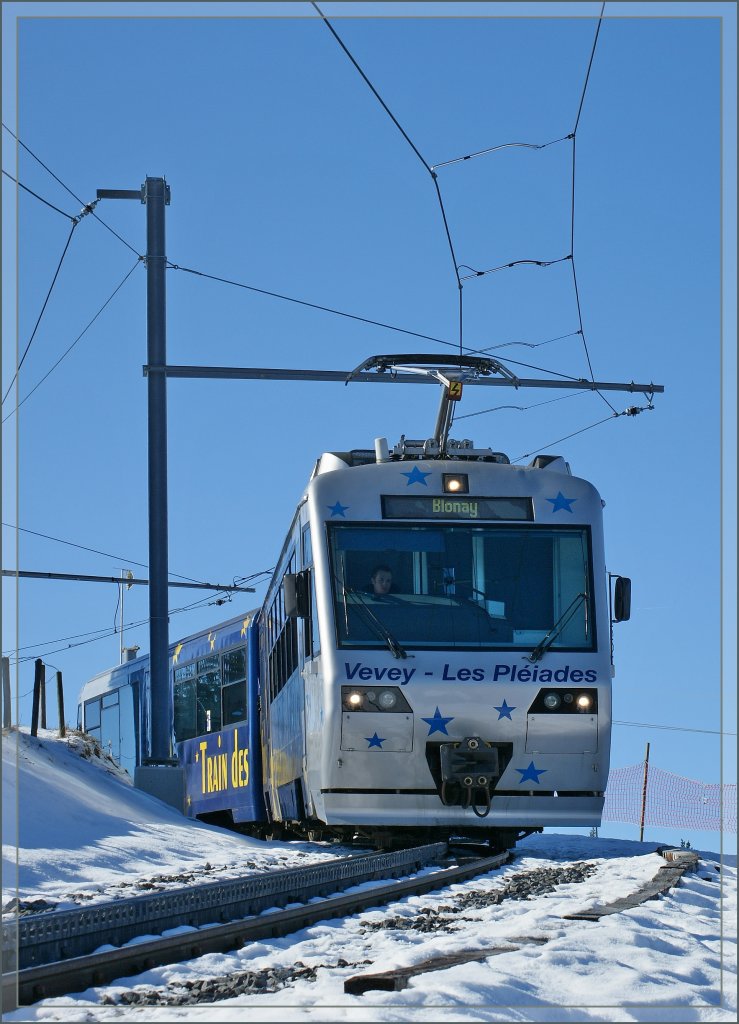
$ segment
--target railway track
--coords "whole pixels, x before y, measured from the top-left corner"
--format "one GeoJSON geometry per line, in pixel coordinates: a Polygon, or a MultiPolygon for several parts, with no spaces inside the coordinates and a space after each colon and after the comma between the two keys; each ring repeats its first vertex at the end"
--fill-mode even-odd
{"type": "MultiPolygon", "coordinates": [[[[165,965],[240,948],[249,943],[294,933],[319,921],[343,917],[409,896],[438,890],[497,869],[509,859],[509,854],[470,858],[449,868],[441,866],[448,855],[446,844],[433,844],[393,853],[367,854],[316,866],[272,873],[262,878],[251,878],[126,900],[77,911],[36,915],[26,922],[18,945],[19,971],[3,974],[3,1005],[28,1005],[41,999],[78,992],[165,965]],[[152,936],[153,925],[164,931],[177,927],[177,934],[152,936]],[[113,938],[122,944],[113,949],[99,950],[113,938]],[[56,959],[63,949],[76,951],[56,959]]],[[[521,948],[510,942],[484,950],[460,951],[451,958],[422,962],[411,969],[380,974],[363,973],[345,981],[346,993],[359,994],[373,989],[398,990],[406,986],[409,977],[470,960],[477,960],[521,948]]],[[[600,917],[627,909],[670,890],[685,871],[694,868],[698,858],[679,851],[664,851],[667,862],[648,883],[627,898],[593,912],[567,914],[563,919],[597,921],[600,917]]],[[[581,878],[566,874],[573,868],[529,872],[512,878],[495,899],[524,899],[567,881],[583,881],[593,866],[577,863],[581,878]]],[[[178,1000],[154,994],[137,1000],[151,1004],[178,1000]]],[[[202,991],[203,1002],[226,997],[202,991]]],[[[258,980],[249,976],[243,984],[254,987],[258,980]]]]}
{"type": "Polygon", "coordinates": [[[510,856],[507,852],[490,857],[477,857],[449,868],[440,865],[448,855],[448,845],[441,843],[387,853],[365,854],[302,868],[273,872],[269,874],[111,902],[84,909],[27,916],[17,923],[17,943],[11,929],[3,927],[4,964],[12,966],[15,953],[18,971],[3,973],[4,1006],[15,993],[18,1005],[110,983],[113,979],[214,952],[225,952],[256,940],[286,935],[321,920],[345,916],[392,899],[425,892],[468,879],[501,866],[510,856]],[[368,883],[378,883],[370,889],[351,891],[368,883]],[[175,935],[163,935],[167,930],[187,928],[175,935]],[[105,944],[117,948],[96,951],[105,944]]]}

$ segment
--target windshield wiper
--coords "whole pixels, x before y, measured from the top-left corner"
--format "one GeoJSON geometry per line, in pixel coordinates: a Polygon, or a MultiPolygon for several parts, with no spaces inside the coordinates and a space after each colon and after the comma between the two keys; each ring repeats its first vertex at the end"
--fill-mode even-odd
{"type": "Polygon", "coordinates": [[[366,602],[365,595],[358,589],[346,586],[342,580],[342,591],[344,600],[347,593],[357,596],[359,600],[359,608],[364,615],[366,620],[377,636],[384,640],[394,658],[406,659],[409,655],[383,623],[375,614],[366,602]]]}
{"type": "Polygon", "coordinates": [[[581,602],[587,599],[587,593],[581,592],[575,598],[542,640],[532,651],[530,656],[525,659],[533,663],[541,660],[544,654],[571,619],[581,602]]]}

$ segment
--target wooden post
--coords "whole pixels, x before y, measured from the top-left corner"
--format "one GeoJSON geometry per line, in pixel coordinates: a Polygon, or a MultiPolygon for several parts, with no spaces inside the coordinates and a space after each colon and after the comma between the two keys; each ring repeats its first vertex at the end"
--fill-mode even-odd
{"type": "Polygon", "coordinates": [[[11,698],[10,679],[9,658],[2,656],[2,696],[3,718],[3,729],[10,729],[12,720],[11,711],[11,698]]]}
{"type": "Polygon", "coordinates": [[[42,660],[39,658],[35,660],[35,673],[33,691],[33,697],[31,727],[31,735],[35,737],[38,731],[39,705],[41,681],[43,677],[44,669],[42,660]]]}
{"type": "Polygon", "coordinates": [[[59,734],[60,738],[65,738],[66,732],[63,691],[62,676],[61,671],[57,670],[56,675],[57,688],[58,710],[59,734]]]}
{"type": "Polygon", "coordinates": [[[46,697],[45,676],[46,666],[42,664],[42,672],[40,682],[40,726],[43,730],[47,728],[46,709],[46,697]]]}
{"type": "Polygon", "coordinates": [[[644,768],[642,798],[640,827],[640,842],[643,841],[645,813],[647,794],[648,772],[650,745],[647,741],[644,768]]]}

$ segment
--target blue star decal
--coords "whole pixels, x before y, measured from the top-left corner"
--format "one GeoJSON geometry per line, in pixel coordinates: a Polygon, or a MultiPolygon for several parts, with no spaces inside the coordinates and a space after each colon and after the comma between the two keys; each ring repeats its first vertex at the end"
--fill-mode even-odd
{"type": "Polygon", "coordinates": [[[547,771],[546,769],[536,769],[533,760],[529,763],[529,766],[524,769],[514,769],[521,774],[521,779],[519,780],[519,784],[525,781],[532,781],[538,784],[540,783],[539,776],[547,771]]]}
{"type": "Polygon", "coordinates": [[[428,487],[426,477],[433,474],[430,472],[420,471],[417,466],[414,466],[411,472],[403,472],[402,475],[404,475],[408,478],[407,483],[407,487],[415,483],[420,483],[428,487]]]}
{"type": "Polygon", "coordinates": [[[446,725],[453,720],[453,717],[446,717],[442,716],[438,706],[437,706],[433,717],[421,719],[429,725],[429,736],[438,731],[448,736],[446,725]]]}
{"type": "Polygon", "coordinates": [[[512,721],[511,712],[516,709],[516,706],[508,706],[505,699],[501,706],[494,707],[499,713],[499,721],[504,718],[507,718],[512,721]]]}
{"type": "Polygon", "coordinates": [[[364,737],[368,743],[368,749],[375,747],[382,749],[382,744],[386,738],[379,738],[376,731],[372,737],[364,737]]]}
{"type": "Polygon", "coordinates": [[[578,500],[577,498],[569,499],[564,497],[560,490],[555,498],[547,498],[546,500],[553,504],[552,512],[555,512],[559,510],[565,510],[572,514],[573,512],[571,505],[578,500]]]}
{"type": "Polygon", "coordinates": [[[338,501],[332,506],[327,506],[331,512],[331,516],[340,516],[345,518],[345,513],[349,506],[344,506],[338,501]]]}

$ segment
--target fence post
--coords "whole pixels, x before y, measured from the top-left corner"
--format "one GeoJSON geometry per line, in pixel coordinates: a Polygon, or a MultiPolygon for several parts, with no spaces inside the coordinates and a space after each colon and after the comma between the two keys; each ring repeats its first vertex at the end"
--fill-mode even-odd
{"type": "Polygon", "coordinates": [[[38,731],[39,703],[41,683],[44,671],[42,659],[38,658],[35,661],[35,671],[33,691],[33,697],[31,727],[31,735],[35,737],[38,731]]]}
{"type": "Polygon", "coordinates": [[[643,841],[645,813],[647,794],[648,773],[649,759],[650,743],[647,741],[645,757],[643,783],[641,811],[640,826],[640,842],[643,841]]]}
{"type": "Polygon", "coordinates": [[[11,697],[9,657],[2,657],[2,695],[3,717],[3,729],[10,729],[12,720],[11,713],[11,697]]]}
{"type": "Polygon", "coordinates": [[[58,709],[59,733],[60,738],[65,738],[66,732],[63,691],[62,676],[62,672],[57,670],[56,674],[58,709]]]}
{"type": "Polygon", "coordinates": [[[43,730],[47,728],[46,708],[46,682],[45,678],[46,666],[42,664],[43,669],[40,684],[40,726],[43,730]]]}

